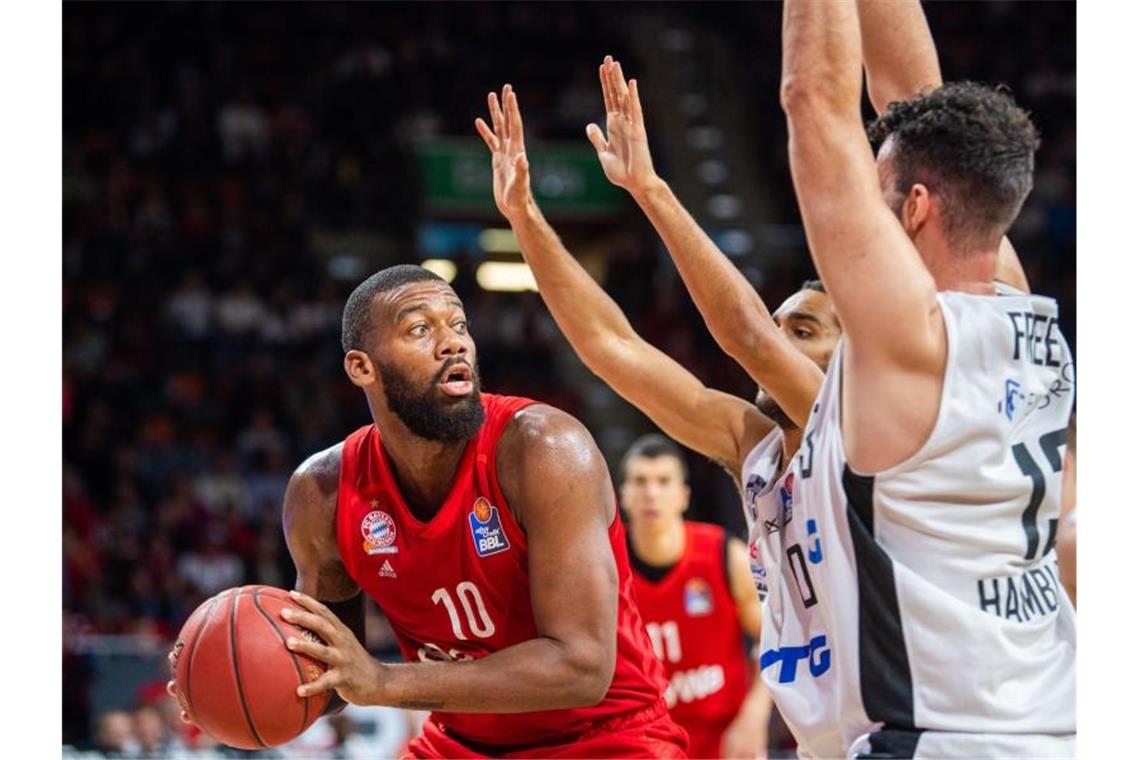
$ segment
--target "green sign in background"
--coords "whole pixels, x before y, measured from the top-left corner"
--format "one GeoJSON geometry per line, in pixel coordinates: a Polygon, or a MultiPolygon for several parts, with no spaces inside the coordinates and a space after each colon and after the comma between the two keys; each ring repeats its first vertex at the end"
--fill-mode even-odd
{"type": "MultiPolygon", "coordinates": [[[[528,147],[532,188],[537,201],[545,212],[555,214],[604,214],[620,209],[623,202],[623,192],[606,180],[593,150],[587,146],[579,147],[542,143],[528,147]]],[[[485,145],[480,140],[425,143],[416,147],[416,159],[429,205],[438,210],[495,212],[492,190],[491,160],[485,145]]]]}

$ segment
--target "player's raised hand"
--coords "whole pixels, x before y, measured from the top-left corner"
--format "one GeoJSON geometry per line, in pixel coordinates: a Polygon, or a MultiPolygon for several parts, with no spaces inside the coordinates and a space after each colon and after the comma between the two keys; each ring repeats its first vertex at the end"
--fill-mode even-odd
{"type": "Polygon", "coordinates": [[[285,644],[291,651],[300,652],[325,663],[327,671],[314,681],[299,686],[297,692],[299,697],[308,697],[334,689],[347,702],[359,705],[377,704],[385,679],[383,665],[370,655],[347,626],[325,605],[309,596],[296,591],[290,591],[291,597],[307,611],[302,612],[286,607],[281,612],[282,618],[317,635],[322,641],[316,641],[306,638],[290,637],[285,644]]]}
{"type": "Polygon", "coordinates": [[[649,150],[642,109],[636,80],[625,80],[620,63],[607,55],[599,68],[599,73],[606,112],[606,134],[593,122],[586,127],[587,137],[595,148],[606,177],[614,184],[623,188],[635,195],[649,188],[657,179],[649,150]]]}
{"type": "Polygon", "coordinates": [[[487,145],[492,155],[494,201],[501,213],[509,219],[524,212],[533,201],[530,186],[529,169],[523,134],[523,126],[517,96],[510,83],[503,86],[502,105],[494,92],[488,94],[488,104],[493,127],[489,127],[483,119],[477,118],[475,124],[477,130],[487,145]]]}

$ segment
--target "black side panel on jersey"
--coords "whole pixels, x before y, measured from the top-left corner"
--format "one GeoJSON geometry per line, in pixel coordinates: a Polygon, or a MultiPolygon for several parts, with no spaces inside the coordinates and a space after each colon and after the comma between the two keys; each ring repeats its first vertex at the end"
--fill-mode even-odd
{"type": "Polygon", "coordinates": [[[913,685],[902,626],[892,561],[874,539],[873,504],[874,477],[856,475],[845,463],[842,482],[847,501],[847,514],[856,563],[859,599],[859,656],[861,695],[868,718],[891,729],[914,729],[914,708],[913,685]]]}

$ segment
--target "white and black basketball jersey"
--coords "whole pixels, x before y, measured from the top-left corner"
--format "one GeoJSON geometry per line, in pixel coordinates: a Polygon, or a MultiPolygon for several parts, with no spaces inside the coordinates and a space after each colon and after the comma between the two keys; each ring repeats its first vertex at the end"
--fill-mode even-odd
{"type": "Polygon", "coordinates": [[[743,504],[746,525],[750,536],[749,547],[751,574],[762,603],[768,595],[768,578],[765,564],[759,557],[759,549],[754,540],[757,533],[756,523],[761,522],[760,530],[764,531],[764,521],[758,519],[761,511],[765,509],[763,498],[769,491],[779,469],[783,454],[784,436],[779,427],[772,429],[750,452],[742,464],[743,504]]]}
{"type": "Polygon", "coordinates": [[[801,755],[816,757],[1009,756],[1071,756],[1075,750],[1075,613],[1059,583],[1054,546],[1059,508],[1061,468],[1074,389],[1072,355],[1057,326],[1057,305],[1053,299],[1022,294],[989,296],[943,293],[938,295],[948,340],[948,356],[938,417],[931,435],[918,452],[902,463],[872,476],[857,474],[846,462],[840,420],[843,343],[837,347],[799,449],[787,467],[747,501],[756,509],[749,536],[755,576],[767,578],[760,667],[778,708],[799,742],[801,755]]]}

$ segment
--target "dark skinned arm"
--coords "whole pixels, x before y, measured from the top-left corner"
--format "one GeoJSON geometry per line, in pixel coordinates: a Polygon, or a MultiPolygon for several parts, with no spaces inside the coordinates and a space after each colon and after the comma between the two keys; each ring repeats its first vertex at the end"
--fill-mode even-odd
{"type": "MultiPolygon", "coordinates": [[[[297,571],[296,589],[326,602],[330,611],[363,649],[365,636],[364,597],[342,564],[336,542],[336,508],[341,448],[339,444],[309,458],[293,473],[287,486],[283,508],[283,527],[287,545],[297,571]]],[[[325,709],[325,715],[341,711],[347,703],[334,693],[325,709]]],[[[172,680],[167,687],[168,694],[175,695],[172,680]]],[[[189,714],[182,712],[182,720],[190,722],[189,714]]]]}
{"type": "MultiPolygon", "coordinates": [[[[287,544],[297,571],[296,590],[322,601],[351,632],[362,645],[365,639],[364,595],[349,576],[340,558],[336,540],[336,509],[342,444],[338,444],[309,458],[293,473],[286,490],[283,509],[283,527],[287,544]]],[[[324,714],[340,712],[347,703],[334,693],[324,714]]]]}
{"type": "Polygon", "coordinates": [[[531,597],[537,636],[474,661],[388,664],[373,660],[323,605],[304,595],[298,599],[310,612],[287,616],[288,620],[316,632],[327,644],[291,639],[290,647],[328,663],[330,668],[318,681],[299,687],[298,694],[305,697],[334,687],[347,702],[455,712],[514,713],[592,705],[602,700],[613,677],[616,658],[617,572],[607,533],[616,509],[607,467],[590,434],[576,419],[550,407],[536,405],[519,412],[503,433],[497,453],[499,479],[505,495],[527,534],[531,597]]]}

